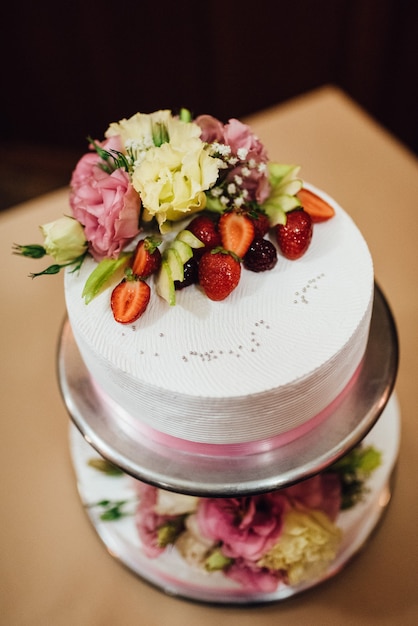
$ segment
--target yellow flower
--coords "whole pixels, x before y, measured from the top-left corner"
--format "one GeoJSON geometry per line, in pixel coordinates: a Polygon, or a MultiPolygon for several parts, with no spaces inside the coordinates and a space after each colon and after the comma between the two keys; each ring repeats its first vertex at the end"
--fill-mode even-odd
{"type": "MultiPolygon", "coordinates": [[[[152,148],[147,151],[142,161],[134,170],[132,177],[132,183],[134,187],[140,194],[143,206],[143,216],[146,221],[156,217],[160,227],[166,220],[175,221],[184,218],[189,214],[204,209],[206,202],[205,190],[209,189],[217,180],[219,168],[219,161],[208,154],[203,143],[199,138],[183,136],[178,127],[175,134],[170,136],[170,142],[164,143],[159,147],[152,148]]],[[[180,123],[186,128],[193,124],[180,123]]]]}
{"type": "Polygon", "coordinates": [[[47,253],[54,258],[57,263],[64,264],[73,261],[85,253],[87,244],[83,228],[78,221],[68,216],[65,216],[52,222],[45,224],[40,227],[44,237],[44,247],[47,253]]]}
{"type": "Polygon", "coordinates": [[[209,155],[200,137],[201,128],[193,122],[185,122],[174,116],[167,110],[161,110],[151,114],[138,113],[131,117],[110,125],[105,136],[119,135],[125,150],[131,154],[133,160],[132,185],[140,195],[143,207],[143,219],[149,221],[155,216],[160,227],[167,221],[176,221],[191,213],[204,209],[206,205],[206,191],[216,182],[221,161],[209,155]]]}
{"type": "Polygon", "coordinates": [[[173,119],[169,110],[162,110],[149,114],[137,113],[128,119],[125,118],[110,125],[105,134],[107,138],[116,135],[120,136],[122,144],[125,148],[132,148],[139,151],[146,150],[155,145],[153,138],[153,129],[159,125],[165,125],[167,129],[173,119]]]}
{"type": "Polygon", "coordinates": [[[339,528],[321,511],[310,511],[292,510],[286,514],[283,531],[278,543],[263,556],[258,565],[274,570],[285,570],[288,576],[289,584],[294,585],[307,580],[319,577],[326,569],[330,563],[335,557],[341,540],[342,534],[339,528]]]}

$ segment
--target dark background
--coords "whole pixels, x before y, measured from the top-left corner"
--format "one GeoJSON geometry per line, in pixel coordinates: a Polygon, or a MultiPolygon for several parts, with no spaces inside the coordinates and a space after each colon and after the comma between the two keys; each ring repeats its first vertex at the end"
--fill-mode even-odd
{"type": "Polygon", "coordinates": [[[418,155],[418,3],[413,0],[301,0],[295,2],[260,0],[245,5],[242,1],[214,0],[174,2],[149,0],[130,2],[76,0],[56,2],[37,2],[22,0],[3,7],[1,29],[2,87],[0,125],[0,209],[68,183],[75,162],[87,148],[86,135],[101,139],[109,123],[136,113],[185,106],[195,113],[210,113],[225,121],[230,117],[242,117],[325,84],[338,85],[388,130],[418,155]]]}

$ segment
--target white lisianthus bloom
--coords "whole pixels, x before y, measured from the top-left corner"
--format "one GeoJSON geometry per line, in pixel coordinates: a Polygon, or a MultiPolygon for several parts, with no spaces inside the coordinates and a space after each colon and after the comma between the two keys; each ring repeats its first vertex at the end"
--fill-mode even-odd
{"type": "Polygon", "coordinates": [[[286,570],[290,585],[294,585],[306,580],[311,580],[320,576],[335,557],[342,538],[342,531],[321,511],[311,510],[313,511],[292,510],[286,514],[283,531],[277,544],[270,549],[259,561],[257,565],[274,570],[286,570]]]}
{"type": "MultiPolygon", "coordinates": [[[[204,209],[206,204],[206,197],[205,192],[217,181],[219,169],[218,159],[211,157],[205,149],[205,144],[199,139],[195,137],[185,137],[181,141],[181,133],[176,132],[176,141],[170,141],[147,151],[143,160],[133,171],[132,184],[141,196],[143,208],[143,218],[150,221],[154,216],[161,227],[166,220],[175,221],[183,218],[190,214],[204,209]]],[[[186,128],[194,124],[182,124],[186,128]]]]}
{"type": "Polygon", "coordinates": [[[73,261],[85,253],[87,244],[82,225],[72,217],[64,216],[52,222],[42,225],[40,228],[44,236],[44,247],[48,255],[52,256],[58,264],[65,264],[73,261]]]}
{"type": "Polygon", "coordinates": [[[194,512],[196,509],[198,501],[198,497],[170,492],[163,490],[158,490],[157,497],[157,501],[155,507],[155,512],[159,515],[168,515],[172,516],[181,515],[194,512]]]}
{"type": "Polygon", "coordinates": [[[153,130],[158,124],[163,125],[168,129],[172,118],[170,110],[161,110],[150,114],[137,113],[128,119],[125,118],[110,125],[105,134],[107,138],[117,135],[120,136],[121,142],[125,149],[129,147],[139,152],[145,151],[154,146],[153,130]]]}
{"type": "Polygon", "coordinates": [[[214,546],[214,541],[205,537],[202,535],[195,515],[193,514],[188,517],[186,521],[186,529],[179,537],[176,542],[176,547],[185,560],[191,565],[204,569],[207,558],[210,551],[214,546]]]}
{"type": "Polygon", "coordinates": [[[210,155],[205,143],[200,140],[201,129],[196,123],[184,121],[172,115],[169,110],[161,110],[150,114],[137,113],[132,117],[110,125],[106,132],[106,137],[118,135],[125,150],[130,153],[133,162],[132,185],[140,195],[143,208],[142,218],[148,222],[155,217],[160,227],[167,221],[175,221],[181,219],[187,215],[204,209],[206,205],[205,191],[212,187],[218,178],[219,170],[223,165],[221,160],[210,155]]]}

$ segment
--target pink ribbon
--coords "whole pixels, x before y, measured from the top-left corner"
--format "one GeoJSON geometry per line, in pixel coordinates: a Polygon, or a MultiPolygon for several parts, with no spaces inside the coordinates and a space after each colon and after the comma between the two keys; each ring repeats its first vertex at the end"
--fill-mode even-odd
{"type": "MultiPolygon", "coordinates": [[[[249,442],[229,443],[224,444],[195,442],[164,433],[153,428],[125,412],[121,418],[139,433],[152,441],[165,446],[169,448],[198,455],[221,456],[243,456],[267,452],[286,445],[295,440],[305,435],[327,419],[335,410],[354,385],[361,369],[361,363],[346,386],[329,405],[309,420],[301,425],[283,433],[267,438],[249,442]]],[[[114,406],[116,411],[120,413],[120,408],[96,383],[95,387],[105,404],[114,406]]]]}

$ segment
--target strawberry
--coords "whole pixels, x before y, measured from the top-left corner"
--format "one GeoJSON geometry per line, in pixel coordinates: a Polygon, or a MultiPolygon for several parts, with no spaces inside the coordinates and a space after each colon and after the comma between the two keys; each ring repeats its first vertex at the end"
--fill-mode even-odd
{"type": "Polygon", "coordinates": [[[264,212],[259,211],[255,214],[250,214],[248,215],[252,221],[254,225],[255,230],[254,237],[263,237],[267,234],[270,229],[270,222],[268,217],[264,212]]]}
{"type": "Polygon", "coordinates": [[[241,273],[241,265],[236,255],[220,248],[215,248],[214,250],[205,253],[202,257],[199,264],[199,282],[209,299],[216,301],[224,300],[237,286],[239,282],[241,273]]]}
{"type": "Polygon", "coordinates": [[[335,215],[335,211],[333,207],[320,197],[307,189],[303,188],[296,194],[306,212],[309,213],[314,223],[325,221],[331,218],[335,215]]]}
{"type": "Polygon", "coordinates": [[[126,277],[113,289],[111,296],[111,307],[114,318],[117,322],[124,324],[132,323],[142,315],[146,309],[150,299],[151,290],[148,284],[131,273],[127,273],[126,277]]]}
{"type": "Polygon", "coordinates": [[[204,247],[195,250],[199,256],[205,252],[221,245],[221,236],[218,230],[216,221],[209,216],[201,214],[194,218],[186,228],[193,233],[198,239],[204,243],[204,247]]]}
{"type": "Polygon", "coordinates": [[[158,248],[161,242],[161,240],[150,237],[146,237],[138,242],[133,255],[131,263],[132,272],[137,276],[144,278],[159,270],[161,263],[161,254],[158,248]]]}
{"type": "Polygon", "coordinates": [[[240,258],[243,258],[249,247],[254,237],[255,229],[253,222],[250,218],[243,214],[232,211],[223,214],[219,221],[219,231],[221,235],[222,245],[224,249],[232,252],[240,258]]]}
{"type": "Polygon", "coordinates": [[[287,213],[286,225],[280,224],[276,226],[276,236],[279,247],[283,255],[287,258],[293,260],[300,258],[305,253],[309,246],[312,238],[313,230],[312,220],[309,214],[302,209],[296,209],[287,213]]]}

